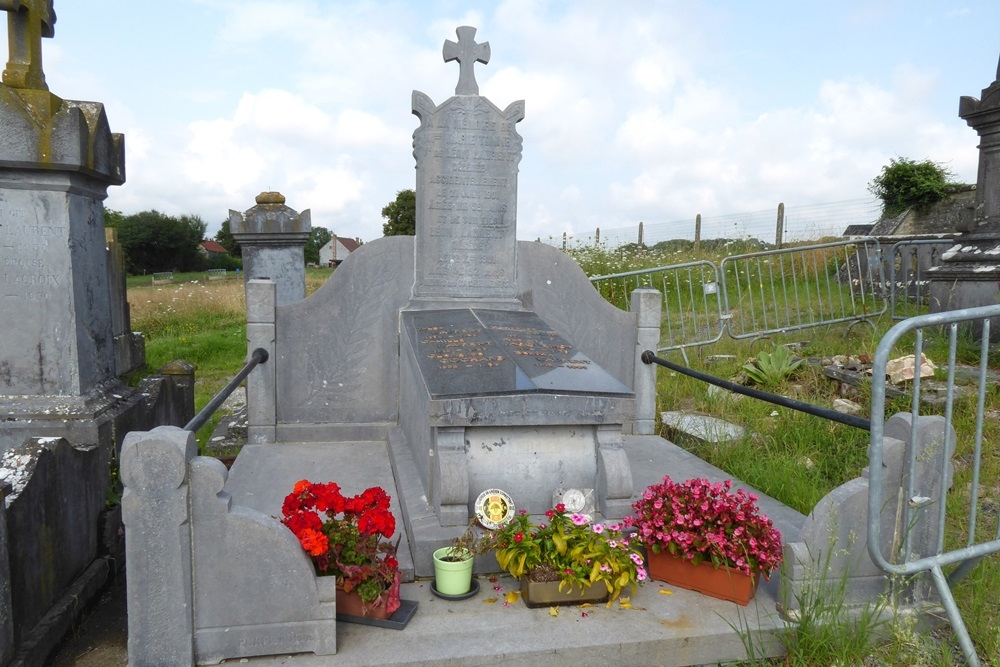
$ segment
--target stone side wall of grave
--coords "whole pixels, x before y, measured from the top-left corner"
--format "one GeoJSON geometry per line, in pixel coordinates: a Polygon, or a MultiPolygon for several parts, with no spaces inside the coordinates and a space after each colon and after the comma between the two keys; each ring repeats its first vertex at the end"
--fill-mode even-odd
{"type": "MultiPolygon", "coordinates": [[[[834,595],[843,595],[843,601],[850,609],[876,605],[879,596],[889,592],[889,576],[875,565],[868,553],[868,502],[869,480],[867,467],[862,475],[836,488],[821,500],[807,518],[798,536],[785,543],[782,583],[785,587],[782,593],[784,611],[793,616],[811,596],[820,595],[830,601],[834,595]]],[[[903,536],[894,536],[901,485],[905,483],[905,468],[909,458],[908,447],[912,431],[910,414],[902,413],[889,418],[884,427],[882,490],[883,508],[880,517],[883,556],[891,563],[896,559],[892,553],[893,544],[902,544],[903,536]]],[[[921,416],[916,426],[917,465],[914,471],[915,488],[930,499],[933,507],[944,498],[951,483],[951,464],[942,477],[940,448],[945,440],[945,428],[951,430],[948,439],[954,454],[955,432],[941,416],[921,416]],[[942,489],[942,478],[947,482],[942,489]]],[[[914,558],[933,556],[937,549],[938,527],[935,510],[909,527],[914,558]]],[[[917,577],[894,588],[897,603],[917,605],[932,599],[933,589],[926,577],[917,577]]]]}
{"type": "Polygon", "coordinates": [[[6,511],[6,527],[9,535],[17,537],[8,543],[8,562],[0,565],[9,567],[14,644],[23,644],[32,630],[78,577],[91,565],[97,552],[98,534],[98,515],[104,504],[105,491],[108,487],[108,466],[97,446],[74,447],[62,438],[30,438],[22,445],[5,452],[0,464],[13,487],[6,511]]]}

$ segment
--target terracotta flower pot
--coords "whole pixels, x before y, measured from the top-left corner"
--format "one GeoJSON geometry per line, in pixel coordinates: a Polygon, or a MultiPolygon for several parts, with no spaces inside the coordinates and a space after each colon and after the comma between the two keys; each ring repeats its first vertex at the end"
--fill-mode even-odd
{"type": "Polygon", "coordinates": [[[389,617],[386,608],[386,600],[384,595],[380,603],[376,604],[365,605],[356,590],[353,590],[349,593],[344,591],[344,589],[338,586],[336,590],[336,615],[360,616],[383,620],[389,617]]]}
{"type": "Polygon", "coordinates": [[[648,572],[650,578],[668,583],[678,587],[699,592],[719,599],[731,601],[744,606],[748,605],[755,593],[759,579],[759,573],[751,576],[727,567],[716,568],[709,560],[697,565],[668,553],[654,553],[650,551],[647,558],[648,572]]]}
{"type": "Polygon", "coordinates": [[[586,587],[577,585],[559,590],[559,581],[534,582],[525,577],[520,577],[521,597],[529,608],[601,602],[606,601],[609,595],[607,588],[601,583],[586,587]]]}

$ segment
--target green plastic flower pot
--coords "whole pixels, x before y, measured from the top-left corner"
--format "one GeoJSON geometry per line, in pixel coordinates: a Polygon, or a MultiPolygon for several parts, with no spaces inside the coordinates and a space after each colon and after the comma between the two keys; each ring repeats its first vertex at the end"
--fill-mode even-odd
{"type": "Polygon", "coordinates": [[[462,560],[446,560],[453,555],[452,547],[444,547],[435,551],[433,555],[435,570],[435,588],[439,594],[456,596],[465,594],[470,591],[471,587],[473,567],[473,555],[466,551],[459,551],[462,555],[462,560]]]}

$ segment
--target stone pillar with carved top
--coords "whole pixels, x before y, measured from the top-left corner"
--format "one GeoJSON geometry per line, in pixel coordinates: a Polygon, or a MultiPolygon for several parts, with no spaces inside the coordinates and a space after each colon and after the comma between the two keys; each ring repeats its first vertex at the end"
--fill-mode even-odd
{"type": "Polygon", "coordinates": [[[271,279],[276,285],[276,305],[284,305],[305,298],[305,275],[304,246],[311,233],[311,213],[308,209],[300,213],[285,205],[286,198],[279,192],[262,192],[255,199],[256,205],[243,214],[230,209],[229,227],[234,239],[242,248],[245,282],[255,279],[271,279]]]}

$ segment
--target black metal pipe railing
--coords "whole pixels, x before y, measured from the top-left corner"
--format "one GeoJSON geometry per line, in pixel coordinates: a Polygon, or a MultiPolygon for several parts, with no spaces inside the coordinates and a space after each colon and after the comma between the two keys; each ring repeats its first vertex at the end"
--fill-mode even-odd
{"type": "Polygon", "coordinates": [[[666,360],[656,356],[654,352],[647,350],[641,354],[641,360],[647,364],[656,364],[685,375],[723,388],[730,391],[833,421],[864,430],[870,431],[870,420],[860,417],[843,413],[830,409],[752,388],[706,374],[666,360]]]}
{"type": "Polygon", "coordinates": [[[249,359],[244,366],[230,382],[190,421],[184,426],[185,430],[196,432],[205,424],[222,404],[244,380],[257,365],[264,363],[268,360],[268,351],[262,348],[256,348],[251,354],[249,359]]]}

